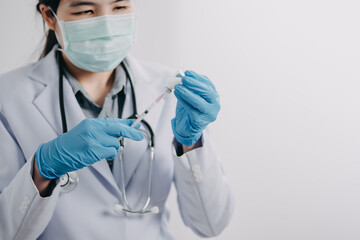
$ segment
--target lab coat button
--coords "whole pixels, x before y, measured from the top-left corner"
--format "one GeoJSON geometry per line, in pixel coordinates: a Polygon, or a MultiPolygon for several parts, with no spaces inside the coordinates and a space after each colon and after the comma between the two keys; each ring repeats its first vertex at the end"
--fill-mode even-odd
{"type": "Polygon", "coordinates": [[[27,209],[29,206],[29,204],[24,201],[23,201],[21,205],[22,208],[27,209]]]}
{"type": "Polygon", "coordinates": [[[195,181],[198,182],[202,182],[202,178],[203,180],[202,176],[198,177],[195,177],[195,181]]]}
{"type": "Polygon", "coordinates": [[[195,179],[196,178],[202,178],[202,176],[201,172],[198,171],[194,172],[195,179]]]}
{"type": "Polygon", "coordinates": [[[23,206],[19,206],[21,207],[19,209],[22,214],[25,214],[27,209],[23,208],[23,206]]]}
{"type": "Polygon", "coordinates": [[[29,205],[29,204],[24,201],[21,203],[20,209],[19,207],[21,213],[24,214],[27,212],[29,205]]]}
{"type": "Polygon", "coordinates": [[[196,164],[192,166],[192,170],[195,171],[200,171],[200,165],[198,164],[196,164]]]}
{"type": "Polygon", "coordinates": [[[24,202],[28,204],[30,204],[30,200],[31,201],[29,196],[26,195],[24,199],[24,202]]]}

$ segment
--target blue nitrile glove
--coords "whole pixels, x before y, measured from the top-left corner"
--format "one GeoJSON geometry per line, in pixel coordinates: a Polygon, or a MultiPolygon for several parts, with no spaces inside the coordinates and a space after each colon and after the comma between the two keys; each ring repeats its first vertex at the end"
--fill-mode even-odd
{"type": "MultiPolygon", "coordinates": [[[[130,126],[135,120],[126,120],[111,118],[104,118],[102,119],[85,119],[68,132],[60,135],[55,139],[47,143],[40,145],[36,153],[36,163],[41,175],[46,178],[51,179],[57,178],[69,172],[77,170],[90,165],[102,159],[114,159],[118,154],[120,146],[119,140],[117,137],[121,136],[135,140],[143,140],[143,134],[135,128],[130,128],[130,126]]],[[[136,127],[139,128],[140,124],[136,127]]]]}
{"type": "Polygon", "coordinates": [[[205,76],[200,75],[192,71],[186,71],[185,75],[182,79],[182,85],[176,85],[175,88],[174,93],[178,100],[176,108],[176,117],[172,121],[172,129],[176,140],[180,143],[186,145],[192,145],[196,143],[202,135],[202,131],[206,128],[208,124],[216,120],[218,113],[220,109],[219,96],[212,82],[205,76]]]}

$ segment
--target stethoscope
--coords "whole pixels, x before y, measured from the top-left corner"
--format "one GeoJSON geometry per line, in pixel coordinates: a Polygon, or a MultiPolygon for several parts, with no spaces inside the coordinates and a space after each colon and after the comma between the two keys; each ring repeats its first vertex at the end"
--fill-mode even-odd
{"type": "MultiPolygon", "coordinates": [[[[122,193],[124,206],[119,204],[115,204],[114,211],[118,213],[135,213],[139,214],[152,213],[156,214],[160,211],[156,205],[150,209],[148,209],[149,203],[150,205],[151,195],[152,169],[155,156],[155,150],[154,133],[149,123],[144,120],[140,121],[147,129],[150,134],[149,138],[150,160],[148,175],[147,197],[144,206],[140,210],[136,210],[130,206],[127,198],[125,185],[124,160],[124,138],[121,138],[120,145],[120,153],[119,157],[120,163],[121,192],[122,193]]],[[[57,56],[59,67],[59,101],[62,124],[63,133],[68,132],[65,110],[64,102],[63,83],[64,69],[63,68],[64,64],[62,56],[58,51],[57,56]]],[[[62,188],[63,192],[69,192],[75,189],[79,181],[78,175],[75,171],[63,175],[60,179],[60,185],[62,188]]],[[[132,93],[133,111],[133,115],[130,116],[129,119],[136,119],[138,115],[136,103],[136,99],[134,87],[129,73],[124,63],[122,61],[121,65],[124,70],[126,75],[126,79],[129,81],[132,93]]],[[[123,89],[118,95],[118,104],[119,108],[118,117],[121,118],[122,113],[125,100],[125,85],[123,89]]],[[[110,168],[112,172],[112,161],[108,161],[110,168]]]]}

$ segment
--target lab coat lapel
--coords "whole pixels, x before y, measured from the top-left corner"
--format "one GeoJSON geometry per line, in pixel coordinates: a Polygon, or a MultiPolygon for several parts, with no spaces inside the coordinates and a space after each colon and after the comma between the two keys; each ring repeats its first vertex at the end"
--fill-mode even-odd
{"type": "MultiPolygon", "coordinates": [[[[147,73],[146,70],[141,67],[137,61],[130,56],[128,56],[125,61],[125,66],[127,67],[130,76],[133,83],[136,96],[136,102],[137,106],[138,114],[140,114],[163,92],[164,88],[157,89],[151,82],[155,76],[152,76],[147,73]]],[[[124,161],[125,171],[125,187],[129,183],[137,168],[142,161],[143,160],[147,160],[150,153],[148,148],[143,146],[139,143],[132,141],[128,141],[128,145],[125,151],[125,157],[124,161]],[[146,149],[146,152],[141,150],[146,149]]],[[[164,102],[160,101],[152,110],[149,114],[145,119],[150,125],[154,132],[156,128],[157,128],[164,102]]],[[[133,114],[132,109],[132,103],[130,95],[131,93],[131,88],[128,87],[126,93],[127,94],[124,111],[123,118],[127,118],[133,114]]]]}
{"type": "Polygon", "coordinates": [[[33,103],[47,121],[57,135],[62,134],[61,119],[59,108],[58,80],[58,76],[59,72],[57,63],[55,59],[55,51],[53,50],[43,59],[36,63],[29,73],[29,78],[44,85],[44,86],[40,92],[33,101],[33,103]]]}
{"type": "MultiPolygon", "coordinates": [[[[46,86],[44,88],[34,100],[33,103],[56,133],[58,135],[62,134],[62,127],[60,110],[59,105],[58,76],[59,72],[55,57],[54,48],[45,58],[38,62],[30,72],[29,76],[32,80],[40,82],[46,86]]],[[[81,108],[78,103],[68,81],[64,77],[64,103],[68,130],[73,128],[85,118],[81,108]]],[[[117,185],[108,166],[107,161],[104,159],[88,167],[99,173],[107,181],[111,184],[113,188],[118,190],[117,185]]]]}
{"type": "MultiPolygon", "coordinates": [[[[76,99],[72,89],[68,81],[64,79],[64,102],[69,131],[83,120],[86,118],[81,108],[76,99]]],[[[107,181],[118,195],[120,195],[120,192],[113,176],[109,167],[106,159],[101,159],[103,160],[99,161],[88,167],[91,171],[95,170],[94,174],[97,175],[95,172],[99,173],[99,179],[102,183],[103,180],[107,181]]],[[[104,184],[105,186],[108,184],[104,184]]]]}

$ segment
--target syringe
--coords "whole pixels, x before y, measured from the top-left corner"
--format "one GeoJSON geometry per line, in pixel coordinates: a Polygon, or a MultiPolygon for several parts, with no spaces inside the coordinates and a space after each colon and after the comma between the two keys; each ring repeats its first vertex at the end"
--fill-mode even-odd
{"type": "MultiPolygon", "coordinates": [[[[130,127],[134,127],[141,122],[156,104],[159,103],[165,94],[170,94],[177,84],[182,84],[182,77],[184,77],[185,76],[183,71],[179,70],[178,70],[173,78],[169,80],[169,81],[166,87],[165,86],[165,91],[158,97],[156,98],[154,102],[152,102],[150,106],[146,108],[146,110],[140,114],[130,127]]],[[[119,137],[120,141],[124,138],[123,137],[119,137]]]]}

